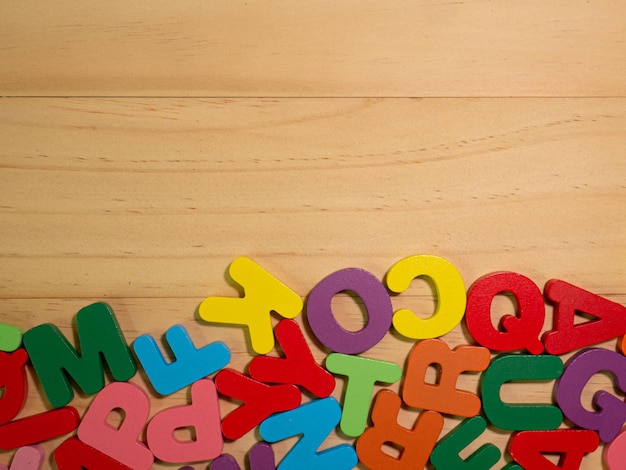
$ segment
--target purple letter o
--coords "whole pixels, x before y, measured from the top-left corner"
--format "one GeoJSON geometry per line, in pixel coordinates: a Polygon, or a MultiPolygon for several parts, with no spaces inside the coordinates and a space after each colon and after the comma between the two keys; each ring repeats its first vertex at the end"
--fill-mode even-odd
{"type": "Polygon", "coordinates": [[[382,339],[389,329],[392,323],[392,307],[390,297],[382,283],[372,274],[365,270],[354,268],[346,268],[333,273],[324,278],[315,286],[309,295],[306,309],[308,322],[313,332],[320,341],[332,351],[347,354],[356,354],[367,350],[375,345],[382,339]],[[344,329],[336,320],[331,308],[331,301],[334,296],[342,291],[354,291],[362,300],[366,309],[368,318],[365,326],[361,330],[354,332],[344,329]]]}

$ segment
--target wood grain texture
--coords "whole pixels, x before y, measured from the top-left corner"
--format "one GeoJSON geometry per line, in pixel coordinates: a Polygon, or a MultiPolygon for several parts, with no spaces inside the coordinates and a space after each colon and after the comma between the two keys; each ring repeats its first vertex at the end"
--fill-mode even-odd
{"type": "Polygon", "coordinates": [[[69,0],[47,4],[37,0],[1,3],[0,14],[0,95],[292,96],[623,96],[626,90],[626,32],[623,26],[626,4],[620,0],[525,1],[449,0],[387,2],[378,0],[334,2],[322,1],[303,2],[297,5],[283,1],[260,1],[206,2],[199,0],[126,2],[118,0],[105,2],[69,0]]]}
{"type": "Polygon", "coordinates": [[[128,295],[141,288],[160,296],[201,296],[220,279],[228,263],[241,252],[262,260],[279,257],[284,270],[296,276],[296,290],[302,294],[332,269],[358,263],[381,275],[398,258],[421,251],[452,257],[469,279],[489,269],[522,268],[545,276],[564,275],[607,293],[617,293],[624,283],[623,209],[625,198],[623,147],[625,143],[626,100],[483,100],[365,100],[174,100],[12,99],[2,102],[0,176],[4,190],[0,212],[1,297],[128,295]]]}
{"type": "MultiPolygon", "coordinates": [[[[27,328],[52,321],[72,340],[75,312],[94,301],[107,301],[113,308],[129,343],[144,332],[160,338],[171,325],[184,324],[197,346],[223,339],[233,351],[232,367],[242,371],[253,356],[243,328],[214,326],[200,320],[196,308],[207,295],[237,295],[225,274],[229,263],[242,254],[254,259],[304,297],[324,276],[344,267],[361,267],[381,278],[395,261],[412,254],[436,254],[456,264],[468,286],[482,275],[502,269],[528,275],[540,287],[551,278],[561,278],[626,306],[626,159],[626,28],[626,3],[620,0],[516,1],[473,0],[304,2],[250,1],[208,2],[118,1],[0,2],[0,320],[27,328]]],[[[392,297],[394,308],[409,308],[427,317],[436,303],[428,283],[417,280],[406,293],[392,297]]],[[[511,402],[551,402],[553,382],[503,386],[502,397],[511,402]]],[[[413,343],[392,332],[364,356],[404,363],[413,343]]],[[[340,293],[333,301],[333,310],[344,327],[359,329],[365,318],[351,297],[340,293]]],[[[141,372],[133,380],[152,396],[152,413],[187,401],[188,390],[159,399],[141,372]]],[[[593,393],[605,389],[623,399],[609,374],[596,374],[585,388],[582,403],[591,410],[593,393]]],[[[29,396],[21,417],[47,409],[31,370],[29,396]]],[[[225,447],[241,464],[258,435],[251,433],[225,447]]],[[[489,429],[463,455],[490,441],[504,451],[510,434],[489,429]]],[[[513,312],[512,300],[499,295],[493,303],[492,318],[513,312]]],[[[473,341],[462,325],[443,337],[452,346],[473,341]]],[[[604,469],[600,450],[584,458],[582,470],[604,469]]],[[[480,375],[464,374],[458,387],[478,391],[480,375]]],[[[328,353],[309,331],[308,339],[318,362],[328,353]]],[[[405,408],[398,421],[411,427],[419,410],[405,408]]],[[[46,443],[46,468],[54,468],[50,456],[61,439],[46,443]]],[[[291,438],[275,446],[279,459],[295,443],[291,438]]],[[[83,414],[92,398],[77,396],[73,403],[83,414]]],[[[544,330],[552,328],[552,307],[547,308],[544,330]]],[[[334,434],[325,445],[353,441],[334,434]]],[[[340,379],[333,395],[340,400],[345,382],[340,379]]],[[[10,462],[13,452],[0,452],[0,463],[10,462]]],[[[221,400],[223,415],[237,403],[221,400]]],[[[445,433],[460,421],[446,417],[445,433]]],[[[154,469],[172,469],[180,466],[156,463],[154,469]]],[[[615,350],[615,339],[599,346],[615,350]]]]}

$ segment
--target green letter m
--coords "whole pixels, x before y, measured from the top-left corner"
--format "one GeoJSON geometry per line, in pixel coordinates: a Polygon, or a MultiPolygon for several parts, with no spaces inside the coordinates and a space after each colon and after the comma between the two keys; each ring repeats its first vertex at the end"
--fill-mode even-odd
{"type": "Polygon", "coordinates": [[[80,310],[77,315],[78,338],[80,353],[71,345],[55,325],[49,323],[40,325],[26,332],[23,337],[23,342],[49,401],[54,408],[65,406],[71,401],[74,395],[69,378],[73,378],[76,384],[87,395],[98,393],[104,386],[103,358],[105,359],[113,378],[118,381],[126,381],[135,375],[137,367],[111,308],[106,303],[95,303],[80,310]]]}

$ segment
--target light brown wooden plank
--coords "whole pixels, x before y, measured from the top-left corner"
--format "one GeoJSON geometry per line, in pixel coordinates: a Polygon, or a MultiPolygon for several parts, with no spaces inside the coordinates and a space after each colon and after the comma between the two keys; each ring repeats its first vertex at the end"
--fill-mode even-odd
{"type": "Polygon", "coordinates": [[[624,140],[626,124],[625,99],[532,100],[472,99],[428,100],[393,99],[377,100],[179,100],[7,99],[0,101],[0,179],[3,189],[0,206],[0,297],[131,296],[145,290],[156,296],[203,296],[208,286],[223,282],[223,272],[235,256],[246,254],[269,264],[268,269],[287,274],[297,290],[303,293],[332,270],[354,264],[382,275],[396,259],[415,253],[437,253],[457,263],[469,282],[490,270],[511,269],[536,277],[539,284],[549,277],[563,276],[606,294],[624,291],[624,140]]]}
{"type": "Polygon", "coordinates": [[[197,0],[177,1],[104,2],[67,0],[50,4],[32,0],[0,4],[0,95],[283,96],[624,96],[626,89],[626,33],[623,26],[626,4],[620,0],[524,1],[474,1],[386,2],[378,0],[337,2],[225,1],[208,3],[197,0]]]}

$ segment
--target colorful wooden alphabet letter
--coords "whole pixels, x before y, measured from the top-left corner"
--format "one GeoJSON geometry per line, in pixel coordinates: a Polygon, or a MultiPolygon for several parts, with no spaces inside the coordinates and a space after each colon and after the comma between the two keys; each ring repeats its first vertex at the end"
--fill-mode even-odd
{"type": "Polygon", "coordinates": [[[195,382],[191,387],[191,404],[168,408],[157,413],[150,421],[147,428],[146,435],[148,446],[156,458],[165,462],[176,463],[186,463],[210,460],[220,455],[223,447],[223,440],[220,427],[220,413],[217,392],[213,381],[209,379],[202,379],[195,382]],[[187,441],[182,441],[174,436],[175,430],[189,428],[194,430],[195,438],[187,441]]]}
{"type": "MultiPolygon", "coordinates": [[[[276,470],[273,450],[270,444],[261,441],[255,444],[250,450],[249,455],[250,470],[276,470]]],[[[241,470],[241,469],[235,458],[228,454],[222,454],[221,456],[213,460],[209,466],[210,470],[241,470]]]]}
{"type": "Polygon", "coordinates": [[[609,470],[626,470],[626,429],[623,428],[620,434],[611,442],[605,445],[602,456],[603,457],[603,461],[609,470]]]}
{"type": "Polygon", "coordinates": [[[161,353],[155,340],[152,336],[145,334],[138,337],[133,343],[133,347],[140,362],[155,390],[162,395],[169,395],[221,369],[227,365],[231,357],[229,348],[222,342],[214,342],[200,348],[195,347],[185,328],[181,325],[174,325],[166,331],[165,338],[176,360],[168,364],[161,353]]]}
{"type": "Polygon", "coordinates": [[[100,392],[96,396],[85,414],[77,432],[79,439],[86,444],[135,470],[147,470],[151,468],[154,458],[152,453],[139,439],[150,413],[150,404],[148,396],[143,389],[131,383],[115,382],[108,385],[100,392]],[[120,426],[116,428],[107,422],[107,417],[115,410],[123,410],[124,418],[120,426]]]}
{"type": "Polygon", "coordinates": [[[25,365],[28,360],[28,355],[24,349],[19,349],[12,353],[0,352],[0,387],[4,389],[0,401],[0,424],[4,424],[10,421],[17,415],[24,405],[28,388],[25,365]]]}
{"type": "Polygon", "coordinates": [[[465,313],[466,299],[465,284],[457,268],[450,262],[437,256],[427,255],[415,255],[403,259],[394,264],[387,273],[385,278],[386,284],[390,291],[397,293],[401,293],[407,290],[413,279],[422,277],[433,283],[436,293],[436,308],[432,316],[427,319],[422,319],[407,309],[400,309],[393,313],[393,325],[400,334],[410,339],[423,339],[440,337],[448,333],[460,323],[465,313]]]}
{"type": "Polygon", "coordinates": [[[0,323],[0,351],[8,352],[12,352],[20,347],[22,343],[23,331],[20,327],[1,322],[0,323]]]}
{"type": "Polygon", "coordinates": [[[564,415],[577,425],[583,428],[598,431],[600,438],[603,442],[611,442],[618,434],[626,421],[626,404],[620,399],[606,391],[600,390],[594,394],[593,400],[599,411],[592,412],[584,408],[581,402],[581,397],[584,387],[593,375],[602,371],[610,371],[615,378],[615,384],[622,392],[626,392],[626,357],[616,352],[599,348],[589,348],[577,353],[569,359],[565,366],[565,370],[555,386],[556,400],[564,415]]]}
{"type": "Polygon", "coordinates": [[[20,447],[16,452],[11,462],[11,466],[9,467],[0,464],[0,470],[40,470],[45,457],[44,449],[38,445],[28,446],[20,447]]]}
{"type": "Polygon", "coordinates": [[[51,410],[15,420],[0,426],[0,450],[8,450],[43,442],[66,434],[75,430],[79,424],[80,418],[78,411],[73,407],[67,406],[57,409],[51,410]]]}
{"type": "Polygon", "coordinates": [[[228,454],[223,454],[213,460],[209,465],[209,470],[241,470],[241,468],[237,462],[237,461],[232,455],[228,454]]]}
{"type": "Polygon", "coordinates": [[[103,469],[110,470],[132,470],[131,467],[124,465],[103,453],[82,442],[77,437],[71,437],[62,443],[55,451],[53,455],[56,464],[59,470],[82,470],[86,469],[91,470],[103,469]]]}
{"type": "Polygon", "coordinates": [[[295,436],[302,435],[300,439],[285,456],[278,466],[283,470],[318,470],[322,468],[331,468],[339,470],[345,470],[352,469],[358,462],[357,456],[353,446],[346,444],[341,444],[318,452],[319,447],[340,421],[341,411],[339,403],[332,397],[311,401],[295,409],[271,416],[260,425],[259,430],[262,438],[269,442],[275,442],[295,436]]]}
{"type": "Polygon", "coordinates": [[[473,283],[468,292],[465,320],[468,329],[473,338],[481,345],[495,351],[512,351],[520,349],[526,349],[533,354],[540,354],[544,350],[543,343],[538,339],[543,326],[545,315],[544,299],[540,289],[528,277],[512,272],[497,272],[481,277],[473,283]],[[506,292],[510,293],[516,298],[517,310],[517,315],[504,315],[500,321],[500,329],[495,329],[491,319],[491,307],[494,296],[506,292]]]}
{"type": "Polygon", "coordinates": [[[529,404],[505,404],[500,397],[500,391],[503,384],[512,381],[543,380],[551,380],[558,379],[563,372],[563,363],[558,357],[545,355],[509,354],[504,354],[493,359],[490,365],[484,373],[482,381],[482,396],[484,413],[490,422],[501,429],[510,430],[547,430],[559,428],[563,418],[561,410],[553,405],[529,404]]]}
{"type": "Polygon", "coordinates": [[[323,279],[312,289],[307,300],[306,310],[308,323],[316,336],[326,347],[333,351],[348,354],[356,354],[366,351],[378,343],[387,333],[392,323],[392,306],[390,297],[382,283],[372,274],[365,270],[354,268],[347,268],[330,274],[323,279]],[[331,300],[336,294],[348,291],[354,292],[362,300],[367,313],[367,323],[360,331],[349,331],[342,327],[336,319],[331,307],[331,300]]]}
{"type": "Polygon", "coordinates": [[[400,397],[395,393],[389,390],[381,390],[376,396],[372,411],[372,418],[373,426],[366,429],[364,433],[357,439],[356,450],[360,461],[369,468],[381,470],[410,470],[425,467],[443,427],[444,420],[440,413],[432,411],[423,411],[419,415],[411,429],[407,429],[399,425],[397,419],[402,403],[400,397]],[[397,457],[383,451],[383,444],[390,444],[402,450],[397,457]]]}
{"type": "Polygon", "coordinates": [[[357,356],[332,353],[326,358],[326,368],[333,373],[346,376],[348,380],[345,389],[340,427],[343,433],[351,437],[356,437],[362,434],[366,427],[375,382],[394,383],[402,377],[402,369],[394,363],[357,356]]]}
{"type": "Polygon", "coordinates": [[[335,386],[335,379],[328,371],[316,363],[304,336],[298,324],[293,320],[281,320],[275,328],[276,337],[286,357],[255,356],[249,364],[249,373],[254,379],[268,383],[280,383],[300,385],[319,398],[329,397],[335,386]]]}
{"type": "Polygon", "coordinates": [[[440,441],[434,449],[431,456],[431,462],[436,470],[477,470],[488,469],[495,465],[500,458],[501,454],[497,447],[491,444],[484,444],[475,451],[466,459],[462,459],[459,453],[485,431],[487,424],[485,420],[480,416],[476,416],[465,420],[440,441]]]}
{"type": "Polygon", "coordinates": [[[215,378],[217,389],[222,395],[243,401],[244,404],[232,411],[223,418],[221,426],[224,437],[228,439],[235,440],[240,438],[274,413],[291,410],[299,406],[301,402],[301,393],[298,387],[292,384],[267,385],[232,369],[224,369],[217,374],[215,378]]]}
{"type": "Polygon", "coordinates": [[[508,449],[511,456],[525,469],[542,470],[578,470],[585,454],[596,450],[599,444],[598,434],[593,431],[574,429],[558,429],[556,430],[534,431],[522,431],[513,433],[508,449]],[[559,465],[555,465],[543,455],[544,454],[561,454],[559,465]]]}
{"type": "Polygon", "coordinates": [[[112,310],[106,303],[95,303],[80,310],[77,315],[77,326],[81,355],[71,345],[55,325],[51,324],[40,325],[24,333],[23,341],[48,399],[53,407],[57,408],[66,405],[72,400],[74,393],[67,375],[71,376],[84,393],[90,395],[99,392],[105,385],[102,358],[106,360],[111,374],[116,381],[127,381],[135,375],[137,367],[112,310]]]}
{"type": "Polygon", "coordinates": [[[547,352],[558,355],[615,338],[626,333],[626,307],[561,280],[552,280],[547,282],[544,288],[544,292],[547,299],[554,304],[554,330],[544,333],[543,338],[547,352]],[[592,315],[595,319],[575,325],[576,312],[592,315]]]}
{"type": "Polygon", "coordinates": [[[233,261],[229,267],[229,273],[232,279],[243,288],[245,294],[243,298],[232,298],[212,296],[205,299],[199,306],[199,314],[201,318],[208,322],[244,325],[248,327],[252,349],[259,354],[265,354],[271,351],[274,346],[274,337],[270,315],[273,310],[285,318],[294,318],[302,312],[303,302],[299,295],[293,291],[249,258],[245,257],[239,257],[233,261]]]}
{"type": "Polygon", "coordinates": [[[249,455],[249,459],[251,470],[276,470],[274,452],[270,444],[266,442],[257,442],[251,449],[249,455]]]}
{"type": "Polygon", "coordinates": [[[0,450],[7,450],[14,449],[45,441],[73,431],[78,425],[80,418],[76,409],[72,407],[65,407],[40,413],[12,421],[17,416],[25,402],[28,389],[28,384],[26,376],[25,365],[28,360],[28,356],[25,350],[21,348],[11,353],[0,352],[0,387],[4,390],[0,399],[0,450]]]}
{"type": "Polygon", "coordinates": [[[405,373],[405,380],[402,390],[402,398],[408,406],[436,411],[443,413],[467,417],[475,416],[480,412],[481,400],[473,393],[456,389],[456,383],[459,375],[466,371],[483,371],[489,366],[490,354],[488,349],[476,346],[458,346],[452,351],[444,341],[437,339],[428,339],[417,343],[410,352],[405,373]],[[426,382],[425,378],[427,370],[430,365],[439,366],[438,380],[433,384],[426,382]]]}

